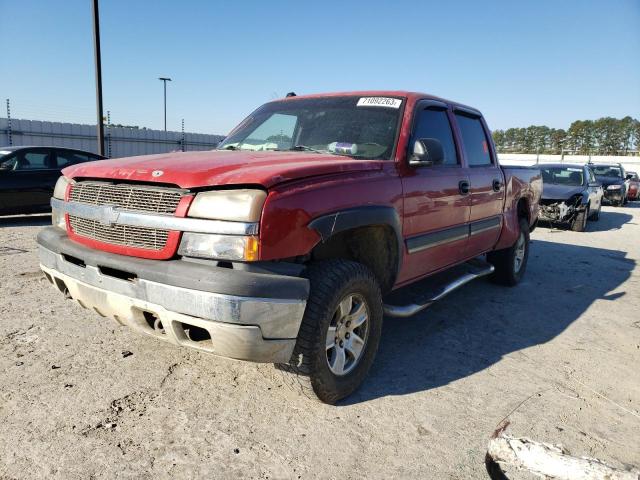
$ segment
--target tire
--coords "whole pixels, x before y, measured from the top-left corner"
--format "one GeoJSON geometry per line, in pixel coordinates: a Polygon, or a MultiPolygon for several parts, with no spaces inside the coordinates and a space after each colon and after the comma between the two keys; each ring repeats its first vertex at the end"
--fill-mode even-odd
{"type": "Polygon", "coordinates": [[[587,206],[585,210],[577,214],[573,221],[571,225],[571,230],[578,232],[583,232],[585,229],[587,224],[587,220],[589,216],[589,207],[587,206]]]}
{"type": "Polygon", "coordinates": [[[601,203],[598,208],[593,214],[591,217],[591,220],[594,221],[598,221],[600,217],[601,209],[601,203]]]}
{"type": "Polygon", "coordinates": [[[380,340],[383,318],[382,298],[379,284],[372,272],[362,264],[348,260],[337,259],[314,263],[305,271],[310,283],[310,294],[290,364],[276,366],[280,369],[295,375],[304,393],[325,403],[332,404],[350,395],[361,385],[374,361],[380,340]],[[364,315],[368,318],[359,326],[354,326],[364,315]],[[356,360],[355,352],[361,350],[356,360]],[[342,373],[338,374],[341,365],[342,373]]]}
{"type": "Polygon", "coordinates": [[[514,244],[509,248],[492,252],[487,255],[487,261],[495,266],[495,271],[490,278],[497,283],[508,286],[515,286],[520,282],[525,273],[529,254],[530,235],[528,222],[524,218],[520,218],[519,223],[519,234],[514,244]]]}

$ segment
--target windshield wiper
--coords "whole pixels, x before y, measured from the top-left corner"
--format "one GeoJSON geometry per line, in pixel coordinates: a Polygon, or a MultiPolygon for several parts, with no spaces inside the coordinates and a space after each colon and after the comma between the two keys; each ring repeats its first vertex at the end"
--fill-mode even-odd
{"type": "Polygon", "coordinates": [[[292,147],[291,146],[290,150],[297,151],[310,151],[318,153],[324,153],[322,154],[329,153],[334,153],[325,150],[321,150],[317,149],[304,145],[296,145],[292,147]]]}
{"type": "Polygon", "coordinates": [[[309,147],[306,145],[296,145],[292,147],[288,150],[295,150],[299,152],[303,151],[308,152],[325,153],[329,153],[332,155],[345,155],[350,156],[348,155],[343,153],[333,152],[330,150],[318,150],[317,148],[309,147]]]}
{"type": "Polygon", "coordinates": [[[239,148],[237,146],[233,145],[227,145],[218,149],[223,150],[239,150],[239,148]]]}

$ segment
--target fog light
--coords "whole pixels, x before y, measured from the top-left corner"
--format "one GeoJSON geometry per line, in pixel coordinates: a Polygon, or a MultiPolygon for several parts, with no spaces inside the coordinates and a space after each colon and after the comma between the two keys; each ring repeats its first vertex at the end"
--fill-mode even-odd
{"type": "Polygon", "coordinates": [[[259,249],[259,241],[257,237],[251,236],[220,235],[216,234],[205,234],[185,232],[183,235],[178,252],[179,255],[193,257],[208,258],[221,260],[254,261],[258,259],[259,249]]]}

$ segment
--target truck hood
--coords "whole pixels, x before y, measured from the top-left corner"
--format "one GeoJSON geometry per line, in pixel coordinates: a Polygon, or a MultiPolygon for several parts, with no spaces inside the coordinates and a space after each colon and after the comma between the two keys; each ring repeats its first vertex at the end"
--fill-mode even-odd
{"type": "Polygon", "coordinates": [[[585,186],[575,186],[552,184],[545,183],[543,186],[543,190],[542,199],[547,200],[567,200],[573,196],[577,194],[581,194],[584,190],[585,186]]]}
{"type": "Polygon", "coordinates": [[[182,152],[104,160],[79,164],[65,168],[62,174],[72,178],[99,178],[145,182],[152,182],[177,185],[182,188],[191,188],[224,185],[261,185],[267,188],[283,182],[309,177],[336,173],[381,170],[384,162],[380,160],[356,160],[350,157],[310,152],[282,152],[272,151],[260,152],[215,150],[217,151],[182,152]]]}

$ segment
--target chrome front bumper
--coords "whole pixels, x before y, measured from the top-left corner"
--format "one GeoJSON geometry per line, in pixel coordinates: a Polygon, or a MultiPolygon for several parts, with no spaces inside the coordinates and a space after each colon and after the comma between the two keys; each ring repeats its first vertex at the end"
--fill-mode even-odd
{"type": "MultiPolygon", "coordinates": [[[[121,263],[122,256],[92,250],[82,259],[84,247],[74,245],[70,247],[66,238],[52,249],[51,243],[59,233],[48,228],[38,238],[41,267],[48,279],[62,291],[83,306],[103,316],[113,318],[121,324],[172,343],[231,358],[259,362],[288,362],[291,356],[307,301],[302,298],[272,298],[221,293],[177,286],[144,278],[144,272],[130,279],[114,277],[108,261],[116,256],[121,263]]],[[[136,264],[152,265],[166,262],[132,259],[132,271],[136,272],[136,264]]],[[[194,264],[193,268],[202,270],[202,265],[194,264]]],[[[230,275],[239,273],[226,269],[230,275]]]]}

